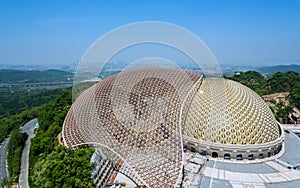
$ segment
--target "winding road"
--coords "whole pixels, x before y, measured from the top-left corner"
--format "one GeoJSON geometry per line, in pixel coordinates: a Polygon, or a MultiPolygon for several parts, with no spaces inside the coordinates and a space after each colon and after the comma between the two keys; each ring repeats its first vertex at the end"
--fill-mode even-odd
{"type": "Polygon", "coordinates": [[[0,145],[0,182],[5,178],[7,177],[6,159],[7,152],[7,150],[6,152],[7,147],[10,137],[6,138],[0,145]]]}
{"type": "Polygon", "coordinates": [[[29,188],[28,180],[29,160],[29,155],[31,140],[35,135],[34,132],[35,126],[37,122],[37,119],[33,119],[25,124],[20,130],[22,133],[24,132],[28,134],[28,138],[25,144],[25,145],[24,149],[22,153],[21,166],[21,170],[19,178],[19,187],[22,188],[29,188]]]}

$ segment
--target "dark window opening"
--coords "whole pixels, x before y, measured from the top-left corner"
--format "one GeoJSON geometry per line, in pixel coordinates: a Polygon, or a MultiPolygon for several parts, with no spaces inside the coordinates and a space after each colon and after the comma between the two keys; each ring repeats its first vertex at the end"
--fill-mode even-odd
{"type": "Polygon", "coordinates": [[[191,152],[195,152],[195,147],[191,147],[191,152]]]}
{"type": "Polygon", "coordinates": [[[248,155],[248,160],[254,160],[253,154],[249,154],[251,155],[248,155]]]}
{"type": "Polygon", "coordinates": [[[240,154],[236,156],[236,159],[239,160],[243,160],[242,154],[240,154]]]}
{"type": "Polygon", "coordinates": [[[216,152],[212,152],[212,156],[213,158],[217,158],[218,157],[218,153],[216,152]]]}
{"type": "Polygon", "coordinates": [[[230,154],[226,153],[225,155],[224,153],[224,159],[226,159],[230,160],[231,159],[230,154]]]}

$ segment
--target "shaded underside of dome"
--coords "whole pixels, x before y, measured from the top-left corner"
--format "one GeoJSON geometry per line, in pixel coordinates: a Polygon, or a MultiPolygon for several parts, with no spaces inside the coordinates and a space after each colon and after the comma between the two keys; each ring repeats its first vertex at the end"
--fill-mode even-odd
{"type": "Polygon", "coordinates": [[[186,115],[186,119],[184,127],[184,135],[204,141],[215,142],[225,144],[263,144],[277,139],[280,135],[280,129],[271,111],[264,101],[253,91],[245,86],[234,81],[223,79],[204,79],[199,89],[194,95],[188,111],[186,115]]]}

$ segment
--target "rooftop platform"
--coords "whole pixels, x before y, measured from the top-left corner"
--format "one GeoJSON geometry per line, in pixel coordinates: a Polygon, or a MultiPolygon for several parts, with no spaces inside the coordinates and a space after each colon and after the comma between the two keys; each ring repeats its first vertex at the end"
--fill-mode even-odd
{"type": "MultiPolygon", "coordinates": [[[[281,163],[274,159],[275,160],[263,161],[256,161],[259,163],[251,163],[249,164],[225,162],[218,160],[215,161],[211,160],[207,162],[203,170],[200,186],[202,188],[213,187],[211,188],[226,187],[242,188],[245,187],[275,188],[284,187],[300,187],[300,172],[299,167],[296,169],[290,169],[283,163],[281,163]]],[[[292,165],[300,163],[300,138],[290,130],[289,133],[285,132],[285,151],[278,159],[288,164],[292,164],[292,165]]]]}

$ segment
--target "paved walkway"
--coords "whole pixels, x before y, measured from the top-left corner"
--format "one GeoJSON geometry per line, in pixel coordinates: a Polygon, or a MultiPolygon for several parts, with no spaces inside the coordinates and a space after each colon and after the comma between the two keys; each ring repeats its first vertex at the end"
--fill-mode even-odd
{"type": "Polygon", "coordinates": [[[300,124],[281,124],[282,128],[285,129],[292,129],[299,130],[300,128],[300,124]]]}
{"type": "Polygon", "coordinates": [[[10,136],[9,138],[6,138],[0,145],[0,182],[5,178],[7,177],[6,159],[7,153],[7,147],[9,140],[10,136]]]}
{"type": "Polygon", "coordinates": [[[300,138],[295,134],[291,132],[289,133],[285,133],[285,140],[286,148],[284,154],[277,159],[279,159],[283,161],[292,165],[292,166],[300,163],[300,138]]]}
{"type": "Polygon", "coordinates": [[[37,119],[33,119],[25,124],[20,130],[21,132],[25,132],[28,134],[28,138],[25,144],[25,145],[24,149],[22,153],[21,166],[21,172],[19,178],[19,187],[22,188],[29,188],[28,179],[29,158],[29,153],[30,149],[31,139],[32,138],[35,136],[34,131],[35,126],[37,122],[37,119]]]}
{"type": "Polygon", "coordinates": [[[209,177],[215,179],[225,180],[229,181],[234,188],[245,187],[261,187],[261,188],[265,187],[265,184],[274,183],[278,183],[291,181],[298,180],[300,179],[300,171],[288,169],[284,167],[273,161],[268,161],[267,164],[278,171],[279,172],[273,173],[250,173],[236,172],[220,169],[208,167],[207,166],[204,172],[204,176],[209,177]]]}
{"type": "Polygon", "coordinates": [[[285,143],[281,152],[275,156],[271,157],[266,160],[252,160],[259,163],[255,164],[250,162],[246,160],[240,161],[243,163],[237,163],[237,161],[225,160],[221,160],[209,161],[203,173],[205,178],[204,179],[207,187],[217,187],[218,183],[226,183],[230,185],[235,188],[242,188],[246,187],[252,188],[259,187],[257,188],[270,187],[300,187],[300,170],[288,169],[287,166],[278,163],[274,160],[278,157],[282,161],[287,164],[295,165],[300,163],[300,138],[296,135],[291,132],[289,133],[285,133],[285,143]]]}

